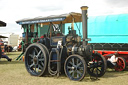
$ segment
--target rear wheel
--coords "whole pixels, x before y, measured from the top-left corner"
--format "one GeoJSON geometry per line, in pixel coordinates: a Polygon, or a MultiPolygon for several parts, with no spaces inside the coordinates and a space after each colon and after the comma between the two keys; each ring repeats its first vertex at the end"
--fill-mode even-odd
{"type": "Polygon", "coordinates": [[[69,76],[69,79],[73,80],[78,81],[82,80],[85,76],[86,72],[86,68],[87,68],[84,58],[78,55],[72,55],[70,56],[66,59],[64,67],[65,73],[67,76],[68,78],[69,76]]]}
{"type": "Polygon", "coordinates": [[[29,45],[27,49],[26,48],[25,57],[25,66],[27,70],[31,75],[36,76],[42,76],[46,71],[46,69],[48,61],[47,52],[45,47],[44,49],[44,46],[40,44],[36,43],[29,45]]]}
{"type": "Polygon", "coordinates": [[[87,72],[92,76],[96,77],[100,77],[104,75],[106,70],[107,65],[106,62],[105,58],[101,55],[98,53],[93,53],[92,56],[92,61],[89,61],[87,69],[87,72]]]}
{"type": "Polygon", "coordinates": [[[117,71],[121,71],[125,70],[126,66],[126,60],[122,57],[118,57],[117,64],[115,67],[116,72],[117,71]]]}

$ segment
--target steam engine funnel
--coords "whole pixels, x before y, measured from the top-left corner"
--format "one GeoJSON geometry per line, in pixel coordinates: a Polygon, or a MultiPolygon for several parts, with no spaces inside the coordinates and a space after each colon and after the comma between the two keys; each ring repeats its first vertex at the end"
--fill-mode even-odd
{"type": "Polygon", "coordinates": [[[81,7],[82,13],[82,25],[83,37],[83,46],[86,46],[87,45],[89,40],[88,41],[87,34],[88,36],[87,31],[87,11],[88,7],[87,6],[83,6],[81,7]]]}

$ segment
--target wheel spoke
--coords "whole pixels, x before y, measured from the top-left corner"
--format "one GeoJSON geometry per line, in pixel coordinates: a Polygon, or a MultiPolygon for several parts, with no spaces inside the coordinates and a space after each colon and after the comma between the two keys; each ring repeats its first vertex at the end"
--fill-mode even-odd
{"type": "Polygon", "coordinates": [[[78,67],[83,63],[79,62],[81,63],[77,64],[77,68],[78,67]]]}
{"type": "Polygon", "coordinates": [[[38,53],[38,52],[37,48],[34,48],[35,52],[38,53]]]}
{"type": "Polygon", "coordinates": [[[73,63],[70,61],[69,63],[73,66],[73,63]]]}
{"type": "Polygon", "coordinates": [[[75,73],[73,69],[72,76],[73,77],[74,77],[74,73],[75,73]]]}
{"type": "Polygon", "coordinates": [[[39,59],[39,61],[44,61],[44,59],[39,59]]]}
{"type": "Polygon", "coordinates": [[[120,65],[120,69],[123,69],[122,65],[121,67],[120,65]]]}
{"type": "Polygon", "coordinates": [[[38,67],[41,69],[43,69],[43,68],[39,63],[38,67]]]}
{"type": "Polygon", "coordinates": [[[44,63],[42,62],[41,63],[41,64],[44,68],[44,63]]]}
{"type": "Polygon", "coordinates": [[[33,56],[35,56],[35,51],[33,49],[33,56]]]}
{"type": "Polygon", "coordinates": [[[77,67],[81,70],[85,69],[82,67],[81,67],[77,67]]]}
{"type": "Polygon", "coordinates": [[[40,57],[39,56],[41,52],[41,50],[40,50],[36,57],[40,57]]]}
{"type": "Polygon", "coordinates": [[[28,55],[32,58],[35,57],[31,54],[28,55]]]}
{"type": "Polygon", "coordinates": [[[96,69],[100,72],[102,71],[98,68],[96,69]]]}
{"type": "Polygon", "coordinates": [[[72,67],[68,66],[67,67],[68,69],[72,69],[72,67]]]}
{"type": "Polygon", "coordinates": [[[79,74],[77,74],[77,78],[79,78],[79,74]]]}
{"type": "Polygon", "coordinates": [[[77,70],[77,74],[81,74],[79,75],[83,74],[81,72],[77,70]]]}
{"type": "Polygon", "coordinates": [[[73,70],[72,70],[68,72],[71,73],[69,74],[73,73],[73,70]]]}
{"type": "Polygon", "coordinates": [[[34,64],[33,62],[30,66],[30,68],[34,66],[34,64]]]}
{"type": "Polygon", "coordinates": [[[74,60],[74,58],[72,58],[72,62],[74,66],[75,65],[74,60]]]}

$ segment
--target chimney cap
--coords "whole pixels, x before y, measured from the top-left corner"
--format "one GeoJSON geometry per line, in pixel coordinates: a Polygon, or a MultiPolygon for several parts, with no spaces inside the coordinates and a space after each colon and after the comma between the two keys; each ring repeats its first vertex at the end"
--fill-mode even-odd
{"type": "Polygon", "coordinates": [[[87,10],[88,8],[88,6],[82,6],[81,9],[83,10],[87,10]]]}

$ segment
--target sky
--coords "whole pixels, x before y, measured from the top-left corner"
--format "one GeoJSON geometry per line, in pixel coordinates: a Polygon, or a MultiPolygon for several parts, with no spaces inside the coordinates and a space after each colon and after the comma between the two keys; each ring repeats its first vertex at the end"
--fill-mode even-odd
{"type": "Polygon", "coordinates": [[[42,16],[56,15],[61,14],[72,12],[77,12],[81,13],[81,11],[80,7],[83,6],[88,6],[88,16],[97,16],[106,15],[117,14],[121,14],[128,13],[128,0],[0,0],[0,20],[6,22],[7,24],[7,26],[5,27],[1,27],[0,29],[0,33],[13,33],[17,34],[22,35],[23,29],[21,29],[21,26],[16,23],[16,21],[21,19],[28,18],[32,18],[42,16]]]}

